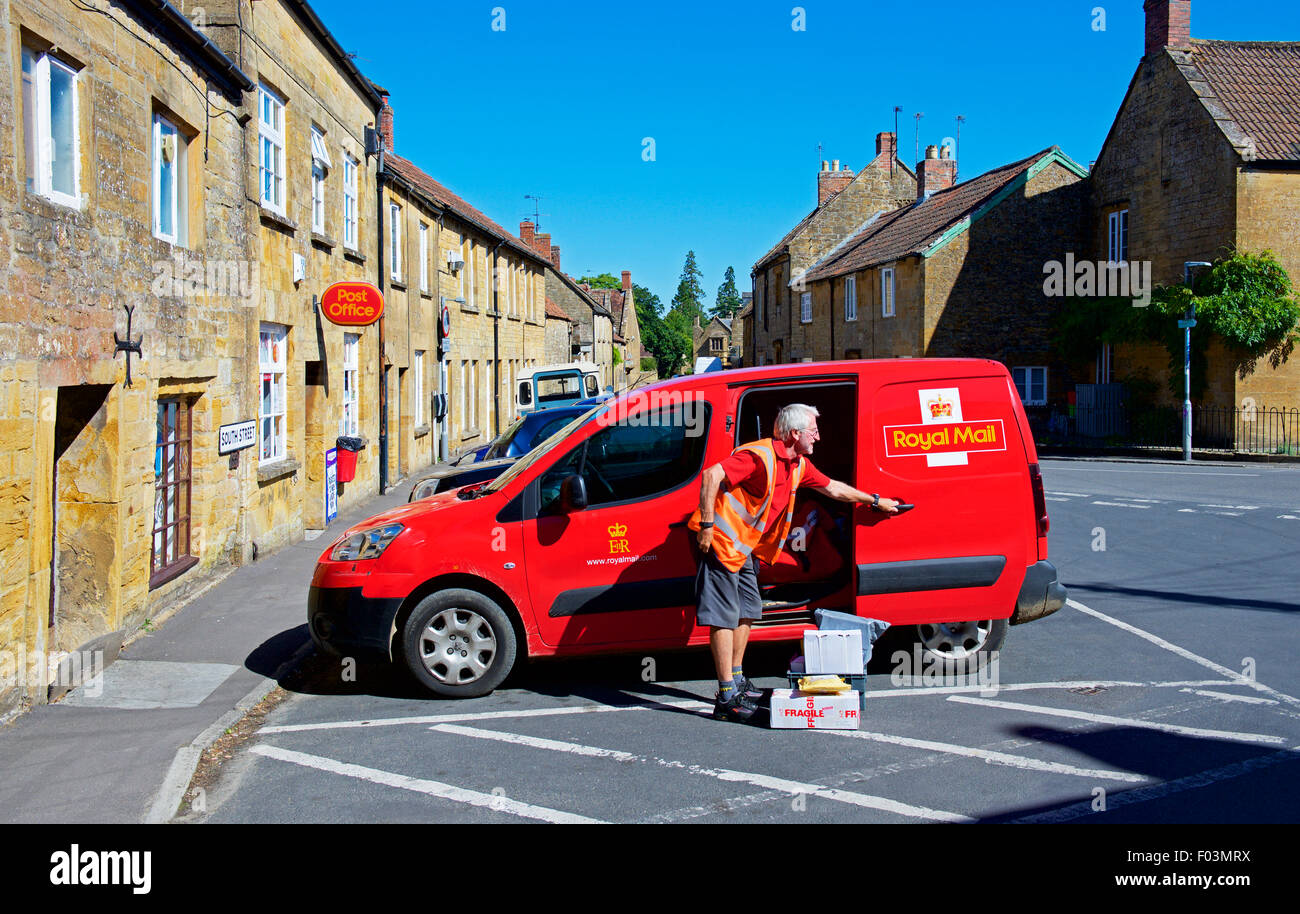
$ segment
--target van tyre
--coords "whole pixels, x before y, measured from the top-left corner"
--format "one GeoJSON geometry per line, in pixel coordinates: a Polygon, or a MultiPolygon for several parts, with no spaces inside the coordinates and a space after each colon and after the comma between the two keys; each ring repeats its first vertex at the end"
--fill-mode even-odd
{"type": "Polygon", "coordinates": [[[517,652],[517,637],[510,618],[498,604],[481,593],[465,589],[450,589],[431,594],[418,604],[407,619],[402,636],[402,652],[407,669],[419,683],[433,692],[447,697],[466,698],[487,695],[501,684],[514,666],[517,652]]]}
{"type": "Polygon", "coordinates": [[[951,672],[974,671],[975,667],[989,662],[994,654],[1000,651],[1008,630],[1008,619],[988,620],[951,623],[923,623],[915,626],[916,636],[922,647],[922,663],[938,661],[943,669],[951,672]]]}

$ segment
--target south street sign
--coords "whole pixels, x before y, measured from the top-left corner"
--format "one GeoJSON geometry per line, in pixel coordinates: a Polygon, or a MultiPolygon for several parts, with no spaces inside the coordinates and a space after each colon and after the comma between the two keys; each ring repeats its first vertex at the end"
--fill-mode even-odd
{"type": "Polygon", "coordinates": [[[219,455],[222,455],[247,448],[256,444],[256,420],[251,420],[243,422],[220,426],[219,431],[219,455]]]}

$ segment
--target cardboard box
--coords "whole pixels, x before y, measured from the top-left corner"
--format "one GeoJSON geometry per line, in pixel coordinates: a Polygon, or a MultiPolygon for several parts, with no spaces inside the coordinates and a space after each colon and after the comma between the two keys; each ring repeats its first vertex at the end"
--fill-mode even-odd
{"type": "Polygon", "coordinates": [[[778,729],[830,729],[853,730],[859,729],[861,717],[859,693],[850,691],[835,695],[816,695],[788,689],[777,689],[772,692],[770,708],[770,727],[778,729]]]}
{"type": "Polygon", "coordinates": [[[808,630],[803,633],[805,669],[808,674],[840,674],[855,675],[864,673],[862,645],[862,632],[858,630],[808,630]]]}

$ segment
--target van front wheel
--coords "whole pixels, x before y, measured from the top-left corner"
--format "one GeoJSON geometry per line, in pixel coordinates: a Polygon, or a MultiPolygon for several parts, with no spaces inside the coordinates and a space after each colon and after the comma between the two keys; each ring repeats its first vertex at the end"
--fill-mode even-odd
{"type": "Polygon", "coordinates": [[[980,663],[1001,648],[1007,632],[1009,622],[1005,619],[946,623],[930,623],[918,624],[915,629],[926,659],[935,659],[947,664],[958,662],[980,663]]]}
{"type": "Polygon", "coordinates": [[[479,697],[490,693],[506,678],[515,662],[517,650],[515,630],[506,614],[493,600],[473,590],[450,589],[431,594],[418,604],[409,617],[403,630],[402,646],[405,665],[419,683],[437,694],[449,697],[479,697]]]}

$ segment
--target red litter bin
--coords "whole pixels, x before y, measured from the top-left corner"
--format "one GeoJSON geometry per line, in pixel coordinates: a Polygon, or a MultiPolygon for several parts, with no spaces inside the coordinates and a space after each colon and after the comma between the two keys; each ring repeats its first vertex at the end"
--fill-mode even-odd
{"type": "Polygon", "coordinates": [[[352,482],[355,478],[358,452],[366,446],[363,438],[349,436],[341,436],[336,439],[337,451],[337,461],[336,465],[337,481],[341,483],[352,482]]]}

